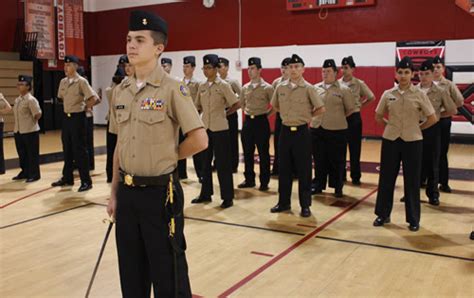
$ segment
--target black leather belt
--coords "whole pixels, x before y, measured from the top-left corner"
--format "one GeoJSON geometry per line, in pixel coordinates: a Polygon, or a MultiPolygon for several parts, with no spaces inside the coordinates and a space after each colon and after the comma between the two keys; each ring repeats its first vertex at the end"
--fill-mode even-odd
{"type": "Polygon", "coordinates": [[[255,119],[263,118],[267,118],[267,114],[255,115],[245,114],[245,118],[248,119],[254,120],[255,119]]]}
{"type": "Polygon", "coordinates": [[[161,186],[168,186],[169,181],[171,176],[173,177],[173,181],[179,181],[178,171],[176,170],[169,174],[157,176],[137,176],[127,173],[120,169],[120,182],[128,186],[133,187],[161,186]]]}
{"type": "Polygon", "coordinates": [[[76,112],[72,113],[64,113],[66,117],[70,118],[73,117],[78,116],[85,115],[85,112],[76,112]]]}
{"type": "Polygon", "coordinates": [[[309,125],[305,124],[298,126],[291,126],[283,125],[282,123],[282,128],[284,128],[290,130],[292,132],[294,132],[302,130],[307,130],[309,125]]]}

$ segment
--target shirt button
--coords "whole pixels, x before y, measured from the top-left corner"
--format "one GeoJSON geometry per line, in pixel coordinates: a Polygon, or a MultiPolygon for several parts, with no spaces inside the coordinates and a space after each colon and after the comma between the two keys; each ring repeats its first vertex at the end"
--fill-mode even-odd
{"type": "Polygon", "coordinates": [[[135,155],[132,155],[132,158],[135,158],[135,155]]]}
{"type": "Polygon", "coordinates": [[[136,118],[134,116],[133,121],[136,121],[136,118]]]}
{"type": "Polygon", "coordinates": [[[135,140],[135,136],[133,136],[132,139],[135,140]]]}

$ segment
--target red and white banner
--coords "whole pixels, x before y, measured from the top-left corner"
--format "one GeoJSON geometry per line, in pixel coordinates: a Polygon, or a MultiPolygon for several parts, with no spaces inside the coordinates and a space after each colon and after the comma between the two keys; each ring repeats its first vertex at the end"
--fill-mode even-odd
{"type": "Polygon", "coordinates": [[[37,58],[44,59],[55,59],[56,55],[56,45],[54,25],[54,7],[53,0],[25,0],[25,32],[38,32],[37,47],[37,58]]]}
{"type": "Polygon", "coordinates": [[[85,60],[84,39],[83,16],[83,0],[57,0],[58,45],[59,60],[63,60],[66,54],[71,55],[75,55],[82,60],[85,60]]]}

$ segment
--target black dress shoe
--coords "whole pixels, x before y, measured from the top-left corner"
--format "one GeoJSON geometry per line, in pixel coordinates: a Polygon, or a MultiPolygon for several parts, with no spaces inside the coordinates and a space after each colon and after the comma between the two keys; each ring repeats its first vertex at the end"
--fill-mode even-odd
{"type": "Polygon", "coordinates": [[[12,180],[20,180],[28,178],[23,174],[21,173],[19,174],[18,175],[13,177],[12,180]]]}
{"type": "Polygon", "coordinates": [[[470,239],[473,240],[474,240],[474,231],[472,231],[470,235],[470,239]]]}
{"type": "Polygon", "coordinates": [[[262,191],[268,191],[269,189],[268,185],[260,185],[259,190],[262,191]]]}
{"type": "Polygon", "coordinates": [[[446,193],[451,193],[452,191],[449,185],[448,184],[444,184],[443,186],[443,184],[439,186],[439,190],[446,193]]]}
{"type": "Polygon", "coordinates": [[[301,217],[309,217],[311,214],[310,208],[308,207],[303,207],[301,210],[301,214],[300,212],[301,217]]]}
{"type": "Polygon", "coordinates": [[[200,196],[196,198],[191,201],[192,204],[194,204],[210,202],[212,201],[212,198],[210,197],[200,197],[200,196]]]}
{"type": "Polygon", "coordinates": [[[92,183],[85,182],[84,181],[78,189],[78,192],[82,192],[92,189],[92,183]]]}
{"type": "Polygon", "coordinates": [[[409,228],[410,231],[414,232],[418,231],[420,227],[419,224],[410,224],[408,228],[409,228]]]}
{"type": "Polygon", "coordinates": [[[224,209],[228,208],[233,206],[233,200],[225,200],[221,203],[220,207],[224,209]]]}
{"type": "Polygon", "coordinates": [[[352,180],[352,184],[355,185],[360,186],[358,185],[362,185],[361,184],[360,180],[352,180]]]}
{"type": "Polygon", "coordinates": [[[278,205],[276,205],[272,208],[270,209],[271,213],[278,213],[290,210],[291,208],[291,206],[287,205],[289,206],[283,206],[276,204],[278,205]]]}
{"type": "Polygon", "coordinates": [[[71,186],[75,184],[72,182],[68,182],[62,179],[61,179],[57,181],[52,183],[51,185],[52,187],[67,186],[71,186]]]}
{"type": "Polygon", "coordinates": [[[335,191],[334,196],[337,198],[342,198],[343,197],[343,193],[341,189],[340,191],[335,191]]]}
{"type": "Polygon", "coordinates": [[[390,217],[386,218],[380,217],[380,216],[376,218],[373,223],[373,226],[380,227],[378,226],[383,226],[385,224],[390,223],[390,217]]]}
{"type": "Polygon", "coordinates": [[[241,183],[236,187],[241,188],[251,188],[255,187],[255,182],[251,182],[245,181],[241,183]]]}
{"type": "Polygon", "coordinates": [[[34,178],[29,178],[24,182],[29,183],[34,182],[40,180],[40,177],[36,177],[34,178]]]}
{"type": "Polygon", "coordinates": [[[401,199],[400,197],[400,202],[405,202],[405,199],[404,195],[401,199]]]}
{"type": "Polygon", "coordinates": [[[107,178],[106,183],[111,183],[112,182],[112,178],[107,178]]]}
{"type": "Polygon", "coordinates": [[[429,198],[429,203],[430,205],[439,206],[440,204],[439,198],[429,198]]]}

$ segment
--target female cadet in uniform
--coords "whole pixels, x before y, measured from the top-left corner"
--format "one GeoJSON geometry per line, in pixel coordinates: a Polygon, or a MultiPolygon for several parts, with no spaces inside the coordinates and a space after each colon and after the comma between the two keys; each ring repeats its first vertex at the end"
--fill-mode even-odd
{"type": "Polygon", "coordinates": [[[393,205],[393,198],[395,185],[401,162],[403,166],[406,220],[409,224],[410,231],[418,231],[420,218],[420,180],[422,157],[422,129],[426,129],[436,123],[436,115],[428,97],[420,90],[411,84],[411,80],[413,76],[413,65],[410,57],[404,57],[398,64],[396,70],[396,78],[400,85],[384,92],[376,110],[376,121],[381,124],[385,124],[382,142],[379,183],[375,211],[376,217],[373,226],[382,226],[390,221],[390,216],[393,205]],[[423,124],[419,124],[422,116],[428,118],[423,124]],[[388,112],[388,120],[383,116],[388,112]]]}
{"type": "Polygon", "coordinates": [[[312,188],[312,194],[321,193],[326,187],[327,176],[329,175],[329,186],[335,188],[335,196],[339,198],[343,196],[343,190],[345,170],[346,135],[348,126],[346,118],[350,116],[355,109],[355,101],[350,89],[340,84],[337,80],[337,68],[333,59],[327,59],[323,65],[322,72],[323,82],[316,84],[317,91],[323,100],[326,111],[324,114],[318,117],[314,117],[311,124],[313,136],[313,156],[315,163],[315,182],[312,188]]]}
{"type": "Polygon", "coordinates": [[[126,298],[150,297],[151,284],[153,284],[154,297],[192,297],[185,252],[183,207],[184,203],[183,191],[177,177],[177,161],[207,148],[207,137],[201,121],[186,87],[176,79],[169,76],[157,62],[164,49],[168,38],[168,31],[166,22],[155,14],[143,11],[131,11],[127,38],[127,56],[135,68],[135,75],[125,79],[115,88],[112,98],[113,111],[110,120],[117,128],[117,144],[114,156],[114,170],[110,200],[106,211],[116,219],[116,237],[122,295],[126,298]],[[182,143],[178,145],[178,133],[180,127],[186,138],[182,143]]]}
{"type": "Polygon", "coordinates": [[[40,128],[38,122],[42,114],[38,101],[30,92],[31,88],[32,77],[23,75],[19,75],[17,87],[20,95],[15,101],[13,108],[13,112],[15,120],[14,131],[15,143],[19,158],[21,172],[12,180],[26,179],[26,182],[33,182],[40,179],[39,154],[39,132],[40,128]]]}
{"type": "Polygon", "coordinates": [[[0,94],[0,174],[4,174],[5,172],[5,165],[4,154],[3,145],[3,141],[4,121],[2,114],[3,115],[11,111],[11,107],[9,103],[1,93],[0,94]]]}

